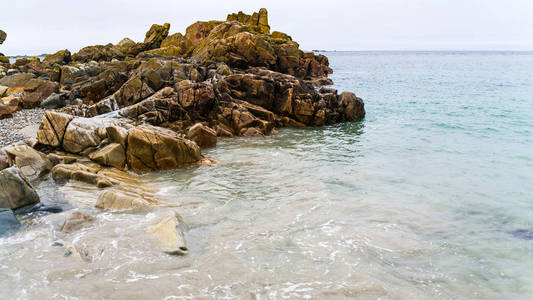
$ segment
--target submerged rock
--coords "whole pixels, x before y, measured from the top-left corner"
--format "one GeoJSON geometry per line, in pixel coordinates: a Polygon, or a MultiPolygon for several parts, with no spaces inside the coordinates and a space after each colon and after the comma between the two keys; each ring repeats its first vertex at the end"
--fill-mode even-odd
{"type": "Polygon", "coordinates": [[[79,211],[74,211],[65,221],[61,228],[61,232],[68,233],[79,230],[80,229],[94,221],[95,219],[94,217],[79,211]]]}
{"type": "Polygon", "coordinates": [[[20,207],[37,203],[40,201],[38,194],[17,167],[11,167],[0,171],[0,208],[5,208],[16,209],[20,207]]]}
{"type": "Polygon", "coordinates": [[[100,209],[107,210],[145,210],[153,207],[160,203],[157,200],[146,195],[138,192],[132,189],[123,189],[115,188],[104,192],[99,196],[95,207],[100,209]]]}
{"type": "Polygon", "coordinates": [[[158,219],[158,223],[150,227],[150,231],[154,237],[157,245],[161,251],[169,254],[178,255],[185,255],[188,251],[182,229],[184,225],[180,217],[177,213],[172,211],[161,215],[158,219]]]}

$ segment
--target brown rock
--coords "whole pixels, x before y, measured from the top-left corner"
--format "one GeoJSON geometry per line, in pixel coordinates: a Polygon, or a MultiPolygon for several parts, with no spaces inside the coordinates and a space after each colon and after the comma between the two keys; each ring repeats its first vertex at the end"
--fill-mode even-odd
{"type": "Polygon", "coordinates": [[[146,34],[144,42],[147,46],[147,49],[153,49],[158,48],[160,47],[162,42],[168,35],[170,27],[170,23],[164,23],[166,24],[162,25],[153,24],[149,30],[146,34]]]}
{"type": "Polygon", "coordinates": [[[112,143],[89,154],[89,158],[104,166],[109,166],[114,167],[119,169],[123,169],[125,167],[126,159],[125,151],[124,147],[120,144],[116,143],[112,143]]]}
{"type": "Polygon", "coordinates": [[[19,105],[20,101],[19,98],[15,97],[6,97],[1,99],[0,100],[0,119],[2,118],[11,116],[13,113],[19,110],[19,105]]]}
{"type": "Polygon", "coordinates": [[[48,55],[44,58],[43,62],[47,62],[51,64],[66,64],[70,62],[71,60],[71,54],[69,50],[65,49],[66,50],[61,50],[53,54],[48,55]]]}
{"type": "Polygon", "coordinates": [[[148,209],[160,203],[152,198],[147,197],[141,193],[138,193],[132,190],[114,188],[106,191],[102,193],[99,197],[94,207],[105,210],[128,210],[132,209],[139,210],[139,209],[143,210],[148,209]]]}
{"type": "Polygon", "coordinates": [[[216,131],[200,123],[197,123],[189,128],[187,132],[187,137],[193,141],[199,146],[203,148],[204,147],[215,147],[217,142],[217,135],[216,131]]]}
{"type": "Polygon", "coordinates": [[[129,131],[127,153],[127,161],[130,168],[137,172],[147,172],[157,170],[162,170],[171,169],[184,166],[198,161],[201,157],[200,152],[200,148],[193,142],[184,138],[169,130],[152,126],[145,125],[133,129],[129,131]]]}

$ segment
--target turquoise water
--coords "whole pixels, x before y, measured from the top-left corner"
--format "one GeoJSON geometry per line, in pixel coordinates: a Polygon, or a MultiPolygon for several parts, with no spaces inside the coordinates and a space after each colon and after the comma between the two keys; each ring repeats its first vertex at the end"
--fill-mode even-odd
{"type": "MultiPolygon", "coordinates": [[[[399,211],[391,212],[391,218],[410,225],[426,242],[435,245],[439,250],[424,259],[471,290],[472,295],[489,291],[512,298],[532,296],[533,282],[533,240],[522,240],[508,233],[517,229],[532,229],[533,223],[533,53],[486,53],[480,52],[410,53],[358,53],[327,53],[335,73],[331,76],[338,88],[352,90],[365,99],[367,118],[360,125],[357,144],[346,150],[360,153],[353,162],[359,169],[373,174],[373,179],[359,187],[359,192],[372,197],[389,199],[385,205],[399,206],[399,211]],[[420,224],[401,215],[403,210],[411,210],[421,218],[428,218],[427,222],[420,224]]],[[[341,125],[341,131],[349,129],[341,125]]]]}
{"type": "MultiPolygon", "coordinates": [[[[146,174],[143,179],[165,201],[179,204],[178,210],[189,229],[185,232],[189,253],[186,257],[171,257],[153,248],[144,237],[147,226],[156,213],[103,213],[92,208],[100,191],[94,188],[70,186],[60,188],[61,200],[96,216],[96,225],[69,235],[57,232],[69,212],[37,218],[11,237],[0,239],[0,293],[8,298],[47,298],[78,297],[82,299],[106,298],[181,299],[533,299],[533,59],[533,53],[416,52],[328,52],[336,89],[353,91],[365,101],[367,115],[364,121],[320,128],[282,129],[276,137],[223,140],[204,154],[220,161],[213,166],[146,174]],[[51,246],[58,239],[84,246],[92,260],[88,262],[64,257],[61,251],[51,246]]],[[[44,201],[56,201],[54,197],[42,192],[55,189],[48,180],[39,187],[44,201]]]]}

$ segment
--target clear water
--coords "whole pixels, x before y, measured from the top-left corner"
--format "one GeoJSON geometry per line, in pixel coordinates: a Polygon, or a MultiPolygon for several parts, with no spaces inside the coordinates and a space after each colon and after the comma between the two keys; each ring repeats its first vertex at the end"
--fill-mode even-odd
{"type": "Polygon", "coordinates": [[[516,230],[533,228],[533,53],[413,52],[329,52],[328,56],[334,71],[332,77],[338,90],[351,90],[365,100],[367,115],[365,121],[322,128],[282,129],[278,136],[270,138],[226,140],[204,154],[220,161],[216,166],[147,174],[143,179],[163,200],[180,204],[178,210],[190,229],[185,233],[190,253],[185,258],[164,255],[146,243],[145,229],[157,213],[102,213],[92,209],[99,190],[68,184],[57,192],[49,181],[41,183],[41,194],[46,201],[66,203],[97,215],[97,221],[93,226],[67,236],[57,232],[68,212],[34,219],[15,235],[0,240],[0,293],[11,298],[58,298],[62,297],[99,298],[187,299],[192,298],[241,299],[450,299],[529,299],[533,297],[533,240],[512,233],[516,230]],[[90,263],[63,256],[63,251],[50,245],[58,239],[84,246],[93,258],[90,263]]]}

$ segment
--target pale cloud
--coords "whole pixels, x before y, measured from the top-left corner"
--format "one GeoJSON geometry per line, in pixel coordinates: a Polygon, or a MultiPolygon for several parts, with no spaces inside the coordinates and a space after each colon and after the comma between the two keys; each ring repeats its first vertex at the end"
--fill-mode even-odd
{"type": "Polygon", "coordinates": [[[305,49],[370,50],[374,49],[397,50],[533,50],[533,1],[529,0],[380,0],[330,1],[321,0],[293,1],[195,1],[149,0],[108,1],[96,0],[91,1],[37,0],[29,1],[15,0],[2,3],[3,12],[0,21],[0,28],[8,32],[8,39],[0,47],[0,51],[8,55],[52,52],[65,48],[75,51],[86,45],[116,43],[126,36],[140,42],[151,24],[171,22],[171,32],[184,32],[187,26],[198,20],[225,19],[227,14],[241,10],[250,13],[262,7],[268,8],[271,28],[288,33],[305,49]]]}

